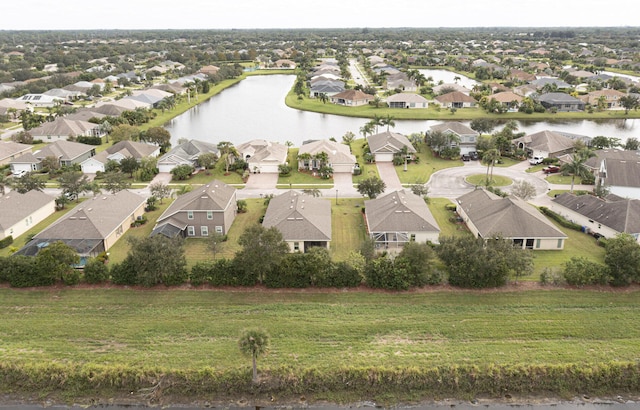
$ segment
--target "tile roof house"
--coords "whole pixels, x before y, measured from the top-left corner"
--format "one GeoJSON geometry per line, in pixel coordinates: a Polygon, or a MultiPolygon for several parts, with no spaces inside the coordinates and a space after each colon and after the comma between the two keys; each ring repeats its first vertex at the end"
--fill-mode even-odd
{"type": "Polygon", "coordinates": [[[614,89],[603,89],[590,92],[586,95],[581,98],[584,102],[593,106],[593,107],[597,107],[601,99],[602,99],[605,109],[623,109],[623,108],[619,100],[623,97],[627,95],[626,94],[614,89]]]}
{"type": "Polygon", "coordinates": [[[250,172],[257,173],[279,173],[278,166],[287,162],[288,149],[285,145],[275,142],[271,142],[261,139],[255,139],[239,145],[236,148],[241,158],[247,162],[250,172]]]}
{"type": "Polygon", "coordinates": [[[467,154],[473,151],[476,151],[476,144],[480,134],[476,131],[465,125],[459,122],[451,121],[429,127],[431,132],[440,132],[444,134],[452,134],[457,136],[460,140],[459,145],[461,154],[467,154]]]}
{"type": "Polygon", "coordinates": [[[83,161],[80,165],[83,173],[93,174],[97,172],[105,172],[105,168],[108,161],[115,161],[119,163],[126,158],[132,157],[139,161],[143,158],[152,157],[157,157],[160,153],[160,147],[156,145],[126,140],[118,142],[96,155],[83,161]]]}
{"type": "Polygon", "coordinates": [[[168,152],[159,158],[157,166],[158,166],[159,172],[166,173],[171,172],[172,169],[179,165],[190,165],[196,168],[199,166],[198,161],[199,156],[206,153],[211,153],[219,157],[219,150],[216,144],[193,139],[173,147],[169,152],[168,152]]]}
{"type": "Polygon", "coordinates": [[[533,134],[529,134],[519,138],[512,140],[512,144],[518,149],[525,150],[529,156],[557,157],[574,151],[575,144],[575,140],[555,131],[544,130],[533,134]]]}
{"type": "Polygon", "coordinates": [[[610,239],[620,233],[628,233],[640,240],[640,199],[621,198],[615,195],[609,195],[604,199],[589,195],[582,195],[578,196],[571,193],[564,193],[557,196],[552,200],[553,204],[550,208],[567,219],[584,226],[591,233],[597,233],[610,239]]]}
{"type": "Polygon", "coordinates": [[[66,140],[70,137],[87,136],[100,136],[104,135],[99,124],[92,123],[80,120],[70,120],[64,117],[60,117],[51,122],[46,122],[35,128],[29,131],[34,139],[40,139],[46,142],[50,142],[60,140],[66,140]]]}
{"type": "Polygon", "coordinates": [[[77,163],[79,164],[85,160],[95,155],[95,146],[91,145],[63,140],[59,140],[48,145],[32,154],[26,154],[14,159],[10,162],[12,172],[23,170],[27,172],[39,171],[42,167],[41,163],[44,158],[51,157],[57,158],[61,166],[70,166],[77,163]]]}
{"type": "Polygon", "coordinates": [[[418,94],[412,93],[398,93],[390,96],[385,99],[390,108],[428,108],[428,102],[425,98],[418,94]]]}
{"type": "Polygon", "coordinates": [[[282,234],[284,241],[288,243],[291,252],[306,252],[312,247],[318,247],[329,248],[332,234],[331,204],[328,200],[302,194],[292,189],[271,199],[262,223],[265,228],[276,227],[282,234]]]}
{"type": "Polygon", "coordinates": [[[488,96],[489,100],[494,99],[503,105],[509,108],[513,108],[517,109],[519,105],[523,100],[523,97],[510,91],[504,91],[488,96]]]}
{"type": "Polygon", "coordinates": [[[435,97],[435,101],[441,106],[447,108],[469,108],[477,106],[476,100],[468,95],[462,93],[458,91],[455,91],[448,93],[435,97]]]}
{"type": "Polygon", "coordinates": [[[32,145],[24,144],[11,141],[0,141],[0,165],[4,165],[9,163],[12,160],[26,153],[30,153],[33,147],[32,145]]]}
{"type": "Polygon", "coordinates": [[[559,111],[581,111],[585,109],[585,104],[583,101],[568,94],[563,93],[559,92],[553,92],[544,94],[538,96],[537,99],[546,109],[551,109],[555,108],[559,111]]]}
{"type": "Polygon", "coordinates": [[[298,169],[317,169],[321,166],[320,161],[312,158],[324,151],[328,156],[328,165],[332,167],[334,173],[353,173],[356,162],[356,157],[351,152],[349,146],[329,140],[318,140],[305,143],[300,147],[298,154],[300,159],[300,156],[308,153],[311,157],[309,160],[299,159],[298,164],[298,169]]]}
{"type": "Polygon", "coordinates": [[[367,137],[367,140],[371,154],[373,154],[376,162],[392,162],[394,155],[400,154],[406,145],[408,154],[414,154],[417,152],[407,137],[402,134],[387,131],[385,132],[376,134],[367,137]]]}
{"type": "Polygon", "coordinates": [[[182,195],[177,198],[157,220],[156,225],[150,236],[160,234],[170,237],[206,237],[215,232],[223,235],[227,234],[237,214],[237,203],[236,189],[218,180],[213,180],[208,184],[182,195]]]}
{"type": "Polygon", "coordinates": [[[502,198],[480,187],[456,199],[457,211],[473,235],[486,240],[501,234],[504,238],[513,240],[515,246],[526,249],[541,250],[562,250],[567,236],[549,221],[535,208],[517,197],[511,197],[502,198]]]}
{"type": "Polygon", "coordinates": [[[349,89],[334,95],[330,97],[331,103],[343,105],[348,106],[360,106],[369,104],[369,102],[374,100],[375,97],[373,95],[367,94],[359,90],[349,89]]]}
{"type": "Polygon", "coordinates": [[[99,253],[108,251],[128,230],[133,222],[144,214],[146,199],[125,189],[113,195],[101,194],[82,202],[53,224],[39,233],[21,249],[16,253],[31,256],[35,256],[41,248],[57,241],[61,241],[74,248],[83,260],[89,257],[96,257],[99,253]]]}
{"type": "Polygon", "coordinates": [[[410,190],[400,189],[386,194],[375,199],[365,201],[365,211],[367,232],[374,241],[377,248],[401,248],[406,243],[412,241],[424,243],[428,242],[435,243],[439,242],[440,229],[423,198],[413,194],[410,190]]]}
{"type": "Polygon", "coordinates": [[[0,240],[9,236],[16,238],[23,234],[50,215],[55,212],[55,198],[37,190],[32,190],[23,194],[13,191],[0,197],[0,240]]]}

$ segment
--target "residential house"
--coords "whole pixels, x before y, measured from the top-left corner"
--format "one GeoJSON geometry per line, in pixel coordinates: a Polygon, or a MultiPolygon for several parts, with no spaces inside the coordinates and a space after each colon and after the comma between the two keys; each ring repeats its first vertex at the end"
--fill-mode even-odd
{"type": "Polygon", "coordinates": [[[407,155],[414,155],[417,151],[405,135],[388,131],[376,134],[367,137],[367,140],[371,154],[373,155],[376,162],[392,162],[394,155],[400,155],[406,146],[407,155]]]}
{"type": "Polygon", "coordinates": [[[10,236],[16,238],[20,236],[37,224],[55,212],[55,198],[37,190],[32,190],[23,194],[13,191],[0,197],[0,240],[10,236]]]}
{"type": "Polygon", "coordinates": [[[428,102],[425,98],[418,94],[412,93],[398,93],[390,96],[385,99],[390,108],[428,108],[428,102]]]}
{"type": "Polygon", "coordinates": [[[331,204],[328,200],[298,193],[292,189],[271,199],[262,223],[265,228],[274,227],[280,231],[284,240],[289,246],[291,252],[306,252],[312,247],[322,247],[328,249],[332,238],[331,204]]]}
{"type": "Polygon", "coordinates": [[[170,237],[207,237],[214,233],[223,235],[227,234],[237,214],[237,202],[236,189],[218,180],[214,180],[206,185],[179,196],[158,219],[151,236],[160,234],[170,237]]]}
{"type": "Polygon", "coordinates": [[[274,62],[275,66],[275,67],[279,69],[289,69],[294,70],[297,66],[295,62],[291,60],[287,59],[280,59],[274,62]]]}
{"type": "Polygon", "coordinates": [[[121,100],[134,100],[142,102],[148,104],[153,107],[157,107],[158,103],[164,99],[173,96],[173,94],[169,92],[158,89],[146,89],[144,90],[137,90],[132,92],[132,95],[124,98],[121,100]]]}
{"type": "Polygon", "coordinates": [[[135,221],[143,215],[146,202],[146,198],[126,190],[122,190],[115,194],[111,195],[102,194],[86,200],[79,204],[60,219],[38,234],[21,249],[16,253],[29,256],[35,256],[40,249],[54,242],[61,241],[75,249],[81,257],[80,266],[84,264],[89,257],[95,257],[103,252],[107,252],[128,230],[135,221]]]}
{"type": "Polygon", "coordinates": [[[435,97],[435,101],[442,107],[447,108],[471,108],[476,106],[476,100],[468,95],[462,93],[458,91],[455,91],[448,93],[435,97]]]}
{"type": "Polygon", "coordinates": [[[627,233],[640,240],[640,199],[621,198],[616,195],[609,195],[604,199],[589,195],[577,195],[570,193],[564,193],[555,197],[552,201],[551,209],[565,218],[584,227],[589,233],[602,235],[607,238],[611,238],[621,233],[627,233]]]}
{"type": "Polygon", "coordinates": [[[159,158],[157,165],[160,173],[167,173],[177,166],[182,165],[189,165],[195,168],[199,167],[198,160],[199,156],[206,153],[211,153],[219,157],[219,151],[216,144],[206,142],[192,139],[173,148],[168,152],[159,158]]]}
{"type": "Polygon", "coordinates": [[[529,134],[519,138],[512,140],[512,144],[517,149],[524,150],[528,156],[557,157],[573,152],[575,145],[575,140],[560,133],[554,131],[544,130],[533,134],[529,134]]]}
{"type": "Polygon", "coordinates": [[[568,94],[559,92],[553,92],[540,95],[537,98],[539,103],[543,105],[547,109],[555,109],[558,111],[581,111],[585,109],[585,104],[583,101],[568,94]]]}
{"type": "Polygon", "coordinates": [[[449,92],[456,91],[466,95],[470,94],[471,90],[463,86],[456,83],[444,83],[433,87],[433,93],[437,95],[441,94],[445,91],[449,92]]]}
{"type": "Polygon", "coordinates": [[[86,121],[78,120],[71,120],[64,117],[59,117],[51,122],[46,122],[37,127],[32,129],[29,131],[34,139],[40,139],[45,142],[49,142],[62,140],[66,140],[70,137],[89,136],[96,137],[100,137],[105,134],[99,124],[91,123],[86,121]]]}
{"type": "Polygon", "coordinates": [[[32,145],[24,144],[11,141],[0,141],[0,166],[5,165],[9,163],[14,159],[31,152],[33,147],[32,145]]]}
{"type": "Polygon", "coordinates": [[[376,248],[393,249],[402,248],[407,242],[432,243],[439,243],[440,228],[424,200],[407,189],[400,189],[386,194],[375,199],[365,201],[365,219],[368,234],[375,244],[376,248]]]}
{"type": "Polygon", "coordinates": [[[439,132],[446,134],[455,135],[459,141],[454,144],[460,147],[460,151],[461,155],[476,151],[476,145],[480,134],[476,131],[465,125],[459,122],[451,121],[429,127],[431,132],[439,132]]]}
{"type": "Polygon", "coordinates": [[[270,142],[260,139],[255,139],[239,145],[236,148],[241,158],[247,162],[250,172],[257,173],[279,173],[279,166],[287,162],[288,149],[285,145],[275,142],[270,142]]]}
{"type": "Polygon", "coordinates": [[[26,103],[32,106],[37,107],[52,107],[65,101],[62,98],[43,94],[26,94],[16,99],[17,101],[26,103]]]}
{"type": "Polygon", "coordinates": [[[323,81],[317,82],[311,85],[310,90],[310,98],[316,98],[322,94],[324,94],[331,97],[346,90],[342,81],[332,80],[323,81]]]}
{"type": "Polygon", "coordinates": [[[626,95],[626,94],[614,89],[603,89],[590,92],[586,95],[580,98],[586,103],[596,108],[602,104],[603,108],[608,109],[623,109],[620,99],[626,95]]]}
{"type": "Polygon", "coordinates": [[[322,166],[321,161],[317,158],[318,154],[325,153],[327,154],[326,164],[332,168],[334,173],[352,173],[356,164],[356,158],[351,152],[349,146],[329,140],[318,140],[304,143],[300,148],[298,154],[298,169],[318,169],[322,166]],[[308,154],[308,159],[303,159],[307,156],[304,154],[308,154]]]}
{"type": "Polygon", "coordinates": [[[96,154],[95,150],[95,146],[91,145],[63,140],[60,140],[47,145],[43,148],[33,153],[28,153],[14,159],[10,163],[12,172],[24,171],[29,172],[37,171],[42,169],[42,159],[49,157],[57,158],[60,166],[70,166],[74,164],[79,164],[96,154]]]}
{"type": "Polygon", "coordinates": [[[211,76],[217,74],[219,70],[219,67],[212,65],[206,65],[208,66],[203,66],[198,72],[199,74],[203,74],[207,76],[211,76]]]}
{"type": "MultiPolygon", "coordinates": [[[[17,120],[19,117],[22,111],[31,109],[27,103],[9,98],[0,99],[0,115],[8,115],[10,119],[17,120]]],[[[3,91],[0,87],[0,95],[3,91]]]]}
{"type": "Polygon", "coordinates": [[[519,198],[512,196],[502,198],[482,188],[478,188],[456,199],[457,211],[473,235],[484,240],[489,240],[499,235],[506,239],[512,240],[515,246],[525,249],[540,250],[563,250],[567,236],[548,220],[535,208],[519,198]]]}
{"type": "Polygon", "coordinates": [[[494,99],[500,103],[508,109],[513,109],[517,110],[520,104],[523,100],[523,97],[513,92],[509,91],[500,92],[489,96],[488,99],[494,99]]]}
{"type": "Polygon", "coordinates": [[[331,103],[343,105],[348,106],[360,106],[369,104],[369,102],[373,101],[375,97],[373,95],[367,94],[359,90],[349,89],[334,95],[330,97],[331,103]]]}
{"type": "Polygon", "coordinates": [[[157,157],[160,153],[160,147],[156,145],[126,140],[118,142],[96,155],[86,159],[80,164],[83,173],[94,174],[97,172],[105,172],[105,168],[108,161],[113,161],[120,163],[123,159],[131,157],[136,159],[139,163],[142,158],[157,157]]]}
{"type": "Polygon", "coordinates": [[[569,90],[572,86],[564,81],[557,78],[544,77],[536,79],[529,83],[539,90],[541,90],[546,87],[559,90],[569,90]]]}
{"type": "Polygon", "coordinates": [[[585,165],[592,166],[596,163],[597,169],[595,183],[608,189],[610,193],[625,198],[631,198],[640,199],[640,151],[598,150],[595,158],[590,158],[585,165]]]}

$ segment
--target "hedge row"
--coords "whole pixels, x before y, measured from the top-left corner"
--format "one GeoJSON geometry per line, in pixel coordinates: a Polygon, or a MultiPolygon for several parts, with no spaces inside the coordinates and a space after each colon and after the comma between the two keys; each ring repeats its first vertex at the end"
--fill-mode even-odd
{"type": "Polygon", "coordinates": [[[37,393],[45,391],[79,397],[96,395],[96,390],[108,390],[129,395],[155,387],[156,398],[174,395],[204,398],[233,392],[234,396],[257,394],[269,394],[280,397],[327,392],[348,394],[354,397],[367,398],[380,395],[394,395],[398,397],[417,394],[427,397],[451,397],[466,398],[478,395],[501,396],[507,394],[536,394],[555,395],[636,392],[640,390],[640,363],[613,362],[592,364],[530,365],[445,366],[434,368],[388,368],[376,367],[362,368],[300,369],[287,367],[260,370],[260,384],[252,384],[250,368],[220,370],[211,368],[192,370],[175,370],[111,365],[48,363],[6,363],[0,363],[0,390],[21,394],[37,393]]]}
{"type": "Polygon", "coordinates": [[[539,207],[540,211],[544,214],[557,222],[562,226],[570,229],[578,231],[582,231],[582,226],[567,220],[565,218],[551,210],[546,207],[539,207]]]}

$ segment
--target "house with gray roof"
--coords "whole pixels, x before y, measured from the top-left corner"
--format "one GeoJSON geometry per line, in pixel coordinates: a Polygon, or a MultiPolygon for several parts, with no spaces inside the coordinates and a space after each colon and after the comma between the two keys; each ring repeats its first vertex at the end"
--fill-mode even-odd
{"type": "Polygon", "coordinates": [[[342,92],[345,91],[344,83],[342,81],[334,80],[329,80],[325,81],[321,81],[311,85],[310,90],[310,98],[316,98],[322,94],[324,94],[330,97],[342,92]]]}
{"type": "Polygon", "coordinates": [[[577,195],[570,193],[562,193],[553,199],[550,209],[569,220],[581,225],[590,233],[596,233],[610,239],[620,233],[628,233],[640,241],[640,199],[621,198],[615,195],[609,195],[604,199],[589,195],[577,195]]]}
{"type": "Polygon", "coordinates": [[[566,90],[571,89],[572,86],[564,81],[557,78],[543,77],[537,79],[530,82],[530,84],[534,86],[539,90],[547,86],[554,87],[560,90],[566,90]]]}
{"type": "Polygon", "coordinates": [[[596,175],[596,183],[608,189],[610,193],[625,198],[629,198],[640,199],[640,151],[631,151],[623,158],[602,158],[599,169],[596,175]]]}
{"type": "Polygon", "coordinates": [[[40,249],[60,240],[75,249],[81,257],[81,265],[90,257],[94,257],[101,253],[109,250],[128,230],[133,222],[144,214],[146,198],[125,189],[113,195],[101,194],[82,202],[49,227],[39,233],[21,249],[16,253],[21,255],[36,256],[40,249]]]}
{"type": "Polygon", "coordinates": [[[24,144],[11,141],[0,141],[0,165],[8,164],[12,160],[21,156],[25,154],[30,153],[33,147],[32,145],[24,144]]]}
{"type": "Polygon", "coordinates": [[[573,152],[575,145],[575,140],[558,132],[545,130],[526,135],[512,140],[512,144],[517,149],[524,150],[528,156],[557,157],[573,152]]]}
{"type": "Polygon", "coordinates": [[[267,141],[263,139],[255,139],[239,145],[236,148],[241,158],[247,162],[250,172],[257,173],[279,173],[278,166],[287,162],[288,149],[285,145],[280,143],[267,141]]]}
{"type": "Polygon", "coordinates": [[[71,120],[64,117],[59,117],[51,122],[46,122],[35,128],[29,131],[34,139],[40,139],[45,142],[49,142],[61,140],[66,140],[70,137],[86,136],[99,137],[103,136],[105,134],[102,130],[99,124],[92,123],[80,120],[71,120]]]}
{"type": "Polygon", "coordinates": [[[435,97],[435,101],[442,107],[447,108],[471,108],[476,106],[477,104],[476,100],[472,97],[468,95],[462,93],[458,91],[455,91],[444,94],[435,97]]]}
{"type": "Polygon", "coordinates": [[[167,173],[177,166],[182,165],[189,165],[195,168],[199,166],[198,161],[198,157],[203,154],[210,153],[219,157],[219,150],[216,144],[193,139],[178,145],[159,158],[157,165],[160,173],[167,173]]]}
{"type": "Polygon", "coordinates": [[[459,122],[452,121],[434,125],[430,127],[430,132],[440,132],[443,134],[455,135],[459,139],[459,143],[455,143],[459,146],[461,155],[476,151],[476,145],[480,134],[471,128],[459,122]]]}
{"type": "Polygon", "coordinates": [[[144,158],[156,158],[160,153],[160,147],[156,145],[127,140],[123,140],[116,143],[100,153],[81,162],[81,168],[83,173],[93,174],[97,172],[105,172],[105,168],[108,161],[114,161],[119,163],[126,158],[134,158],[139,162],[144,158]]]}
{"type": "Polygon", "coordinates": [[[332,238],[331,205],[329,200],[302,194],[294,190],[290,190],[271,199],[262,223],[265,228],[275,227],[281,232],[284,240],[289,246],[291,252],[306,252],[312,247],[322,247],[328,249],[332,238]]]}
{"type": "Polygon", "coordinates": [[[214,233],[223,235],[227,234],[237,214],[237,202],[236,189],[218,180],[214,180],[201,187],[179,196],[157,220],[156,225],[150,236],[161,234],[168,237],[207,237],[214,233]]]}
{"type": "Polygon", "coordinates": [[[386,194],[375,199],[365,201],[365,211],[367,232],[378,249],[401,249],[407,242],[434,243],[439,243],[440,228],[424,200],[407,189],[400,189],[386,194]]]}
{"type": "Polygon", "coordinates": [[[13,191],[0,197],[0,240],[9,236],[16,238],[23,234],[40,222],[55,212],[55,198],[37,190],[32,190],[23,194],[13,191]]]}
{"type": "Polygon", "coordinates": [[[300,147],[298,155],[298,169],[302,169],[317,170],[322,166],[321,161],[315,157],[324,152],[327,154],[327,164],[333,169],[333,173],[353,173],[356,162],[356,158],[351,152],[349,146],[329,140],[319,140],[306,142],[300,147]],[[309,154],[309,158],[305,159],[305,154],[309,154]]]}
{"type": "Polygon", "coordinates": [[[474,236],[487,240],[500,235],[504,238],[512,240],[515,246],[525,249],[538,250],[563,250],[567,236],[550,222],[535,208],[519,198],[510,196],[505,198],[496,195],[482,188],[478,188],[456,199],[456,210],[474,236]]]}
{"type": "Polygon", "coordinates": [[[359,90],[349,89],[334,95],[330,97],[331,103],[343,105],[348,106],[360,106],[369,104],[369,102],[374,100],[375,97],[373,95],[367,94],[359,90]]]}
{"type": "Polygon", "coordinates": [[[47,145],[43,148],[32,154],[29,153],[13,159],[10,163],[12,172],[22,171],[29,172],[37,171],[42,169],[42,159],[49,157],[56,158],[59,162],[60,166],[70,166],[74,164],[79,164],[95,155],[95,146],[86,144],[63,140],[59,140],[47,145]]]}
{"type": "Polygon", "coordinates": [[[420,95],[413,93],[406,93],[398,93],[387,97],[385,101],[386,101],[390,108],[401,108],[405,109],[424,108],[428,108],[428,100],[420,95]]]}
{"type": "Polygon", "coordinates": [[[386,132],[375,134],[367,137],[367,140],[371,154],[373,155],[376,162],[392,162],[394,155],[399,155],[402,151],[404,147],[407,147],[407,154],[412,155],[417,152],[407,137],[402,134],[386,131],[386,132]]]}
{"type": "Polygon", "coordinates": [[[537,97],[538,102],[543,105],[547,109],[555,109],[558,111],[583,111],[585,107],[585,103],[583,101],[568,94],[559,92],[553,92],[549,93],[543,94],[537,97]]]}

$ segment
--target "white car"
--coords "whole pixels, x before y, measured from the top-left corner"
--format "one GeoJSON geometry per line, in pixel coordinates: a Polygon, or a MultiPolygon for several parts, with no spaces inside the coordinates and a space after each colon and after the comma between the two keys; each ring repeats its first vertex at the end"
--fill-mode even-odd
{"type": "Polygon", "coordinates": [[[533,156],[529,161],[530,164],[533,165],[537,165],[543,163],[544,157],[542,156],[533,156]]]}
{"type": "Polygon", "coordinates": [[[18,178],[24,176],[27,172],[24,170],[17,170],[12,173],[12,176],[18,178]]]}

